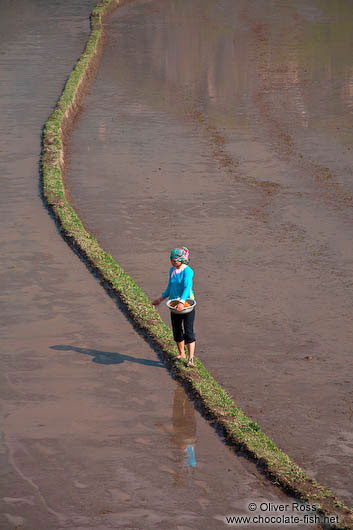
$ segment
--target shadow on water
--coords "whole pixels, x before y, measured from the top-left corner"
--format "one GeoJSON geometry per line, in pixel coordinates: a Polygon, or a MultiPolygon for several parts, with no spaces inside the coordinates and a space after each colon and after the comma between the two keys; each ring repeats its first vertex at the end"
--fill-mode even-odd
{"type": "Polygon", "coordinates": [[[66,345],[55,345],[50,347],[51,349],[59,351],[72,351],[87,355],[93,356],[92,362],[108,365],[115,364],[121,364],[126,361],[144,365],[153,366],[163,368],[165,367],[163,363],[159,361],[155,361],[131,356],[129,355],[116,352],[103,351],[94,349],[86,348],[82,348],[74,346],[66,345]]]}

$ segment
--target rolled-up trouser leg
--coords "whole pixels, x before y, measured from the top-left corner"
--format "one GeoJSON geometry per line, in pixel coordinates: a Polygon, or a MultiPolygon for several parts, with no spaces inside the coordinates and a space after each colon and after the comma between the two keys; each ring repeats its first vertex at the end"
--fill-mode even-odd
{"type": "Polygon", "coordinates": [[[193,311],[184,315],[184,336],[185,344],[193,343],[196,339],[194,331],[195,309],[193,309],[193,311]]]}
{"type": "Polygon", "coordinates": [[[173,331],[173,337],[176,342],[181,342],[184,340],[186,344],[193,342],[196,340],[195,334],[193,329],[195,316],[195,309],[189,313],[181,314],[171,313],[171,319],[173,331]]]}

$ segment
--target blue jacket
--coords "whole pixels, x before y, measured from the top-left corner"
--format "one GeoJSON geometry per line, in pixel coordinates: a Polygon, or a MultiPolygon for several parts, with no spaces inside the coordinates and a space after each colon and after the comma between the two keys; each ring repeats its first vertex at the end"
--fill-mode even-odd
{"type": "Polygon", "coordinates": [[[174,267],[172,266],[169,271],[169,280],[168,285],[166,289],[162,294],[163,298],[175,299],[179,299],[183,302],[185,302],[187,298],[193,299],[195,298],[192,286],[194,273],[192,269],[188,266],[178,274],[175,274],[171,277],[174,267]]]}

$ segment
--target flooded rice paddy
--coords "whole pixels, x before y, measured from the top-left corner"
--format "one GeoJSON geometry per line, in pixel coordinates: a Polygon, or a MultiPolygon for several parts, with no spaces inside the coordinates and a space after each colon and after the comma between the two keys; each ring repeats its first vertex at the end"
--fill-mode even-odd
{"type": "Polygon", "coordinates": [[[163,529],[224,528],[224,515],[247,513],[247,502],[286,503],[292,502],[266,481],[253,465],[230,451],[215,432],[201,417],[178,384],[173,381],[155,353],[132,328],[116,306],[60,237],[40,199],[38,167],[41,129],[75,61],[81,52],[88,33],[88,14],[96,2],[87,0],[72,1],[24,0],[20,3],[4,0],[0,5],[1,50],[0,61],[2,80],[0,91],[1,99],[0,144],[2,155],[0,226],[3,243],[0,298],[2,309],[0,366],[1,430],[0,530],[54,530],[126,528],[163,529]]]}
{"type": "MultiPolygon", "coordinates": [[[[135,2],[115,11],[107,26],[107,38],[101,64],[85,101],[83,114],[73,134],[67,182],[71,200],[87,227],[153,300],[166,286],[170,248],[185,245],[191,250],[191,265],[195,272],[197,355],[243,410],[260,425],[267,434],[305,470],[352,505],[353,436],[352,431],[352,280],[353,242],[352,231],[353,192],[352,109],[353,85],[351,20],[353,13],[353,2],[302,1],[158,0],[151,2],[135,2]]],[[[161,306],[160,315],[169,323],[168,310],[161,306]]]]}

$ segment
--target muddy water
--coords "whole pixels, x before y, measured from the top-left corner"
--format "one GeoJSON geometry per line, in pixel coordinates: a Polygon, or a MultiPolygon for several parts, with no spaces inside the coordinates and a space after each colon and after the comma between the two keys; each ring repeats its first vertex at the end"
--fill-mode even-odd
{"type": "Polygon", "coordinates": [[[291,503],[258,474],[254,466],[232,453],[196,411],[180,387],[170,377],[157,356],[131,327],[115,305],[59,236],[39,198],[38,187],[38,167],[41,128],[74,62],[81,51],[88,34],[87,16],[95,1],[25,1],[19,2],[3,1],[0,6],[1,43],[0,67],[2,80],[0,89],[2,170],[0,224],[3,243],[0,294],[2,313],[0,367],[1,428],[0,530],[55,530],[125,528],[206,528],[224,528],[224,515],[247,513],[247,502],[291,503]]]}
{"type": "MultiPolygon", "coordinates": [[[[166,287],[170,247],[185,245],[191,249],[197,302],[197,354],[220,383],[233,395],[235,402],[263,428],[271,438],[302,467],[352,505],[353,436],[352,431],[352,272],[353,257],[352,214],[353,178],[352,121],[353,74],[351,56],[353,6],[351,2],[302,1],[156,0],[123,7],[109,20],[107,41],[100,68],[85,103],[85,111],[73,135],[72,158],[68,179],[71,199],[88,228],[153,299],[166,287]]],[[[167,308],[160,308],[161,316],[169,323],[167,308]]]]}

